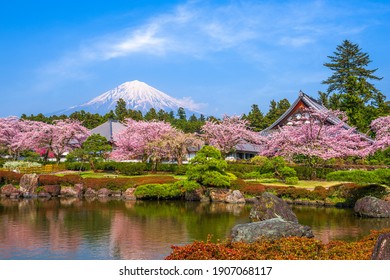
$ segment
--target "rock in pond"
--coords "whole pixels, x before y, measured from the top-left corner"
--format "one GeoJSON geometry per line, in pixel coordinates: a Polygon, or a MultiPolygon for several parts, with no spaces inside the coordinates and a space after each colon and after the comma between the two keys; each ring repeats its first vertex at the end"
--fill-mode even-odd
{"type": "Polygon", "coordinates": [[[238,190],[234,190],[230,192],[229,192],[225,199],[226,204],[227,203],[238,204],[242,204],[246,203],[245,199],[241,192],[238,190]]]}
{"type": "Polygon", "coordinates": [[[95,197],[97,196],[97,192],[93,189],[91,188],[87,188],[84,194],[85,197],[89,197],[90,198],[95,197]]]}
{"type": "Polygon", "coordinates": [[[61,187],[60,195],[64,197],[82,197],[84,193],[84,188],[83,184],[75,184],[74,187],[70,186],[67,186],[61,187]]]}
{"type": "Polygon", "coordinates": [[[212,188],[208,189],[209,193],[210,201],[215,202],[225,202],[226,198],[230,191],[229,189],[223,189],[212,188]]]}
{"type": "Polygon", "coordinates": [[[112,195],[111,191],[109,189],[105,188],[102,188],[98,190],[97,193],[98,197],[108,197],[112,195]]]}
{"type": "Polygon", "coordinates": [[[23,195],[23,196],[28,197],[36,193],[36,189],[38,188],[38,177],[40,177],[36,174],[25,174],[21,177],[20,182],[20,190],[23,195]]]}
{"type": "Polygon", "coordinates": [[[61,188],[60,185],[46,185],[42,187],[43,191],[47,193],[51,196],[59,196],[61,192],[61,188]]]}
{"type": "Polygon", "coordinates": [[[375,197],[368,196],[360,199],[356,201],[354,208],[355,213],[360,216],[364,217],[381,218],[390,218],[390,202],[383,200],[380,199],[375,197]]]}
{"type": "Polygon", "coordinates": [[[16,188],[16,187],[11,184],[8,184],[2,187],[1,188],[1,195],[7,197],[15,196],[19,196],[20,194],[20,190],[16,188]]]}
{"type": "Polygon", "coordinates": [[[314,237],[310,227],[301,225],[298,223],[284,220],[280,218],[274,218],[263,221],[244,224],[239,224],[234,227],[231,232],[231,237],[233,242],[237,242],[239,241],[251,243],[263,239],[279,239],[285,237],[295,236],[300,237],[306,237],[310,238],[314,237]]]}
{"type": "Polygon", "coordinates": [[[372,259],[375,260],[390,260],[390,233],[387,233],[379,235],[372,255],[372,259]]]}
{"type": "Polygon", "coordinates": [[[185,194],[185,200],[188,201],[205,201],[203,200],[208,199],[205,194],[205,189],[203,188],[198,188],[198,189],[191,191],[186,191],[185,194]]]}
{"type": "Polygon", "coordinates": [[[123,194],[123,198],[127,200],[137,200],[136,195],[135,197],[134,193],[136,189],[137,188],[128,188],[123,194]]]}
{"type": "Polygon", "coordinates": [[[258,197],[258,200],[251,209],[249,217],[254,222],[268,220],[266,219],[281,218],[285,220],[285,221],[298,222],[297,216],[295,214],[287,203],[273,194],[266,192],[264,192],[261,197],[258,197]]]}

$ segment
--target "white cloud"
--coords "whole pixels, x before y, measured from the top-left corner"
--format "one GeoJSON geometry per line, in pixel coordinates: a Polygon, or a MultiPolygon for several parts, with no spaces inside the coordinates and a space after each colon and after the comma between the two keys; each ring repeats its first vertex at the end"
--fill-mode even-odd
{"type": "Polygon", "coordinates": [[[321,1],[307,2],[277,2],[265,3],[256,1],[238,2],[222,5],[218,5],[200,1],[190,1],[158,16],[147,18],[143,24],[93,38],[88,38],[80,44],[79,48],[44,66],[45,74],[59,75],[63,78],[73,79],[88,78],[88,73],[83,69],[93,63],[120,59],[137,55],[143,55],[161,57],[178,54],[183,54],[191,57],[202,58],[219,51],[230,51],[250,59],[266,59],[275,47],[284,48],[298,48],[317,44],[325,38],[342,34],[346,35],[363,31],[368,23],[363,22],[359,24],[349,18],[353,19],[359,16],[350,11],[354,8],[344,11],[345,6],[331,5],[321,1]],[[347,19],[341,18],[344,12],[347,19]]]}

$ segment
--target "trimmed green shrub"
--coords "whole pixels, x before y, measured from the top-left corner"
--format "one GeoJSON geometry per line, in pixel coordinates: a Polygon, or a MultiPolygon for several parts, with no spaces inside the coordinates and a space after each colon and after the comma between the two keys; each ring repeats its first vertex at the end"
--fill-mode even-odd
{"type": "Polygon", "coordinates": [[[174,173],[176,174],[174,175],[185,175],[187,171],[188,167],[188,165],[186,164],[181,164],[183,165],[177,166],[177,167],[174,173]]]}
{"type": "Polygon", "coordinates": [[[87,171],[91,170],[91,168],[90,163],[86,162],[65,162],[65,167],[67,170],[80,171],[87,171]]]}
{"type": "Polygon", "coordinates": [[[228,166],[226,162],[222,157],[221,152],[217,149],[211,146],[203,146],[198,152],[196,156],[192,159],[186,174],[189,180],[198,182],[201,185],[211,187],[229,187],[231,179],[227,174],[225,170],[228,166]]]}
{"type": "Polygon", "coordinates": [[[213,187],[228,188],[230,185],[230,178],[228,175],[224,175],[216,171],[206,171],[202,176],[202,184],[209,187],[213,187]]]}
{"type": "Polygon", "coordinates": [[[329,181],[340,181],[353,182],[361,184],[370,183],[385,184],[390,185],[390,169],[379,169],[371,171],[359,170],[341,171],[337,171],[329,173],[325,178],[329,181]]]}
{"type": "Polygon", "coordinates": [[[293,177],[297,177],[297,173],[293,168],[285,166],[285,167],[280,168],[279,172],[283,179],[284,178],[293,177]]]}
{"type": "Polygon", "coordinates": [[[118,165],[117,166],[117,172],[118,170],[121,174],[129,176],[140,175],[145,174],[146,172],[147,167],[145,163],[123,163],[118,165]]]}
{"type": "Polygon", "coordinates": [[[250,158],[250,163],[255,165],[264,166],[268,161],[269,163],[269,159],[267,157],[263,156],[256,156],[251,159],[250,158]]]}
{"type": "Polygon", "coordinates": [[[298,183],[298,177],[288,177],[286,178],[285,179],[285,183],[288,184],[294,185],[298,183]]]}
{"type": "Polygon", "coordinates": [[[196,190],[200,188],[201,186],[201,185],[194,181],[184,180],[182,180],[175,183],[174,184],[178,187],[184,192],[191,192],[196,190]]]}
{"type": "Polygon", "coordinates": [[[182,196],[182,192],[180,187],[178,185],[174,184],[149,184],[147,185],[142,185],[137,187],[134,193],[135,196],[139,199],[170,199],[179,198],[182,196]]]}

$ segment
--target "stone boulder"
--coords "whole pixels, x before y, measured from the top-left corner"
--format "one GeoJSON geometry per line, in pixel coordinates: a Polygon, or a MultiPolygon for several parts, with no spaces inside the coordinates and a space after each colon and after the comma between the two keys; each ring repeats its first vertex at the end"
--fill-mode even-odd
{"type": "Polygon", "coordinates": [[[390,260],[390,233],[387,233],[379,235],[375,246],[373,251],[372,258],[374,260],[390,260]]]}
{"type": "Polygon", "coordinates": [[[268,220],[266,219],[281,218],[285,220],[285,221],[298,222],[297,217],[288,204],[281,199],[274,195],[268,192],[264,192],[261,197],[258,197],[258,201],[255,203],[250,212],[250,219],[254,222],[268,220]]]}
{"type": "Polygon", "coordinates": [[[360,199],[356,201],[354,208],[355,213],[360,216],[364,217],[383,218],[389,218],[390,216],[390,202],[373,197],[369,196],[360,199]]]}
{"type": "Polygon", "coordinates": [[[280,218],[274,218],[263,221],[244,224],[239,224],[234,227],[231,232],[231,237],[232,241],[237,242],[239,241],[251,243],[263,239],[273,239],[271,240],[279,239],[285,237],[289,237],[293,236],[300,237],[306,237],[310,238],[314,237],[310,227],[301,225],[298,223],[284,220],[280,218]]]}
{"type": "Polygon", "coordinates": [[[2,187],[1,188],[1,196],[10,197],[15,197],[20,195],[20,190],[16,188],[16,187],[11,184],[8,184],[2,187]]]}
{"type": "Polygon", "coordinates": [[[185,200],[188,201],[203,201],[208,199],[205,194],[205,189],[203,188],[198,188],[198,189],[191,191],[189,191],[185,192],[185,200]]]}
{"type": "Polygon", "coordinates": [[[51,196],[59,196],[61,192],[61,188],[60,185],[46,185],[42,187],[42,191],[46,193],[51,196]]]}
{"type": "Polygon", "coordinates": [[[120,190],[112,190],[111,193],[112,198],[113,197],[120,198],[122,195],[122,191],[120,190]]]}
{"type": "Polygon", "coordinates": [[[135,197],[134,193],[136,189],[137,188],[129,188],[123,193],[122,197],[126,200],[136,200],[136,195],[135,197]]]}
{"type": "Polygon", "coordinates": [[[237,204],[244,204],[246,202],[244,197],[240,191],[238,190],[232,190],[234,191],[230,191],[226,197],[225,200],[226,203],[237,204]]]}
{"type": "Polygon", "coordinates": [[[85,197],[95,197],[97,196],[97,192],[91,188],[87,188],[84,194],[85,197]]]}
{"type": "Polygon", "coordinates": [[[214,202],[225,202],[228,195],[230,191],[229,189],[224,189],[210,188],[209,191],[209,196],[211,201],[214,202]]]}
{"type": "Polygon", "coordinates": [[[112,195],[111,191],[110,190],[106,188],[101,188],[103,189],[99,189],[97,192],[98,197],[108,197],[112,195]]]}
{"type": "Polygon", "coordinates": [[[20,182],[20,190],[23,195],[27,197],[32,195],[35,194],[38,187],[38,180],[39,176],[36,174],[25,174],[21,177],[20,182]]]}
{"type": "Polygon", "coordinates": [[[71,186],[61,187],[60,194],[60,196],[67,197],[82,197],[84,193],[84,188],[83,184],[76,184],[72,187],[71,186]]]}

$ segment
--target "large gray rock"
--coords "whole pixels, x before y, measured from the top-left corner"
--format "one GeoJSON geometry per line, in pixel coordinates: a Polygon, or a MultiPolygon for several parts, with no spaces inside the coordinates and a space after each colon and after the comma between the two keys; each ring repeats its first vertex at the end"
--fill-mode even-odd
{"type": "Polygon", "coordinates": [[[260,197],[258,197],[258,202],[254,204],[250,212],[250,219],[254,222],[268,220],[266,219],[281,218],[285,220],[285,221],[298,222],[297,217],[288,204],[281,199],[270,193],[266,192],[260,197]]]}
{"type": "Polygon", "coordinates": [[[230,191],[226,197],[225,200],[226,203],[239,204],[244,204],[246,202],[244,197],[240,191],[238,190],[233,190],[235,191],[230,191]]]}
{"type": "Polygon", "coordinates": [[[295,222],[287,221],[280,218],[274,218],[263,221],[244,224],[239,224],[234,227],[231,232],[231,237],[232,241],[237,242],[239,241],[251,243],[263,239],[273,239],[271,240],[279,239],[285,237],[295,236],[300,237],[306,237],[310,238],[314,237],[310,227],[301,225],[295,222]]]}
{"type": "Polygon", "coordinates": [[[20,191],[23,195],[27,197],[32,195],[35,194],[38,187],[38,177],[40,177],[36,174],[25,174],[21,177],[20,182],[20,191]]]}
{"type": "Polygon", "coordinates": [[[378,238],[372,255],[372,259],[375,260],[390,260],[390,233],[386,233],[384,234],[380,234],[378,238]]]}
{"type": "Polygon", "coordinates": [[[360,199],[356,201],[354,208],[355,213],[360,216],[364,217],[383,218],[389,218],[390,216],[390,202],[373,197],[368,196],[360,199]]]}

